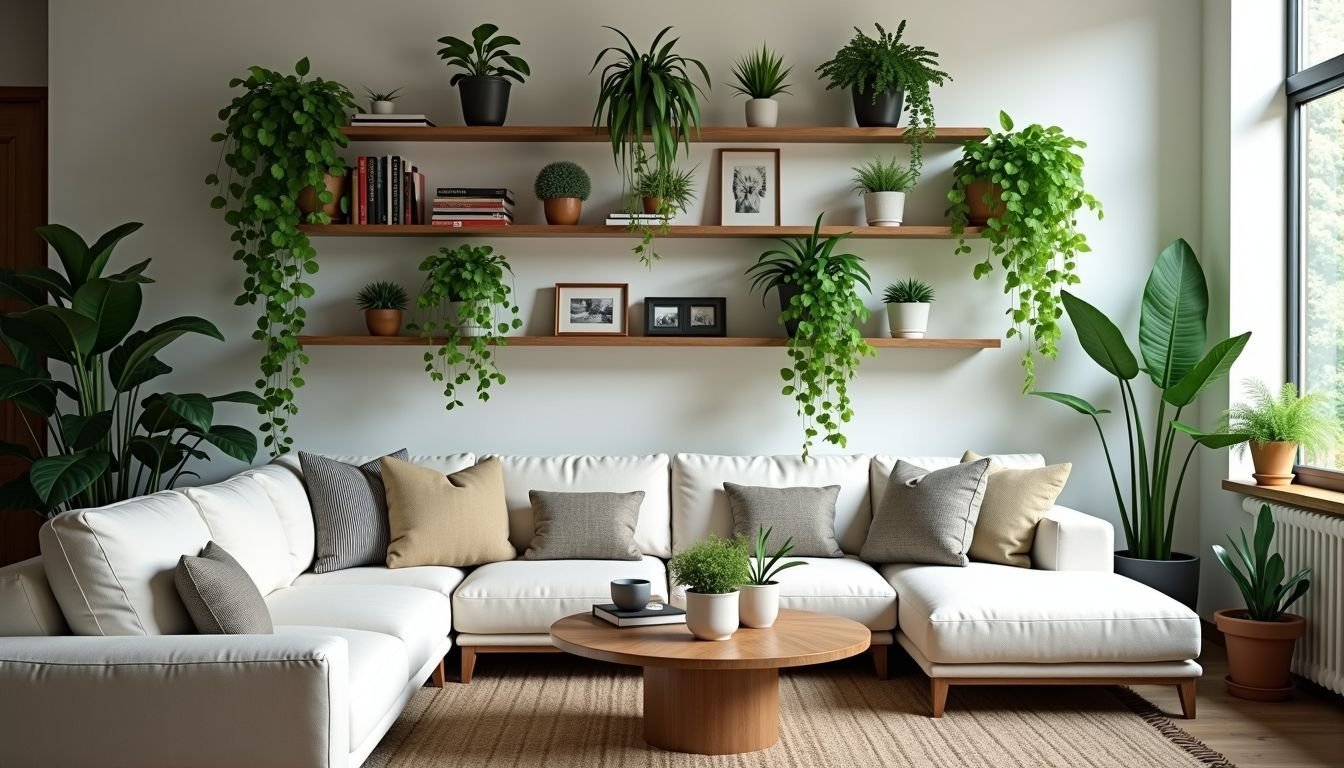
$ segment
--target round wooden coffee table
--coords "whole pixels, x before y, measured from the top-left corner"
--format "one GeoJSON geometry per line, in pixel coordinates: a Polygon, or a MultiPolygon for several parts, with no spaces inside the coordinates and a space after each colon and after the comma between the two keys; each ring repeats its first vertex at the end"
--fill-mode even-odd
{"type": "Polygon", "coordinates": [[[741,628],[727,641],[702,641],[694,639],[684,624],[619,629],[586,613],[560,619],[549,628],[553,644],[561,650],[591,659],[643,667],[644,739],[651,745],[673,751],[703,754],[733,754],[766,749],[778,741],[778,669],[816,664],[854,656],[869,649],[871,633],[864,625],[841,617],[805,611],[781,610],[775,625],[768,629],[741,628]]]}

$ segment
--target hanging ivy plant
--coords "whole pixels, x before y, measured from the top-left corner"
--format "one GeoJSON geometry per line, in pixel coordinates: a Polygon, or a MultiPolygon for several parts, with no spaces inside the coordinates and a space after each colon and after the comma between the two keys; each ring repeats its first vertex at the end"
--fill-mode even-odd
{"type": "Polygon", "coordinates": [[[346,165],[336,151],[347,145],[342,130],[356,106],[351,92],[341,83],[308,77],[310,62],[306,57],[297,63],[294,76],[251,66],[247,77],[230,80],[229,87],[243,89],[218,115],[226,127],[211,138],[222,145],[219,167],[205,178],[207,184],[219,188],[211,207],[224,210],[225,221],[233,228],[234,259],[244,264],[246,276],[235,305],[262,305],[253,338],[266,344],[256,385],[261,394],[263,444],[274,456],[288,452],[293,444],[288,429],[298,411],[294,391],[304,385],[300,369],[309,362],[298,339],[307,316],[300,302],[313,296],[314,288],[304,280],[319,269],[314,248],[299,227],[301,223],[330,224],[330,217],[319,210],[305,216],[297,206],[301,190],[315,187],[319,204],[333,202],[324,182],[324,174],[344,174],[346,165]]]}

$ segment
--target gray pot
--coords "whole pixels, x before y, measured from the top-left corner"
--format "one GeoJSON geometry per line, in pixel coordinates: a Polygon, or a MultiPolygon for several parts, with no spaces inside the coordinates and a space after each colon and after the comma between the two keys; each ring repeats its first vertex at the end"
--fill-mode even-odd
{"type": "Polygon", "coordinates": [[[1199,590],[1200,561],[1197,556],[1173,552],[1171,560],[1153,560],[1131,557],[1126,549],[1114,552],[1114,569],[1116,573],[1146,585],[1182,603],[1192,610],[1196,610],[1199,590]]]}

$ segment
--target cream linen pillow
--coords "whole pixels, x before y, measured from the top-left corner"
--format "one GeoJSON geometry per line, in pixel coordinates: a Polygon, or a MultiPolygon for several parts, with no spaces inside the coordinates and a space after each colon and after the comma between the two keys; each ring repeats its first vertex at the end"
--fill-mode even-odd
{"type": "MultiPolygon", "coordinates": [[[[1071,471],[1071,463],[1065,463],[1030,469],[1008,469],[992,461],[986,490],[969,552],[971,560],[1031,568],[1030,554],[1037,524],[1054,505],[1071,471]]],[[[968,450],[960,460],[964,463],[978,460],[983,457],[968,450]]]]}
{"type": "Polygon", "coordinates": [[[390,568],[432,565],[461,567],[514,559],[517,553],[509,541],[508,516],[500,461],[492,458],[450,475],[394,458],[384,456],[381,460],[383,482],[386,489],[390,540],[385,563],[390,568]]]}

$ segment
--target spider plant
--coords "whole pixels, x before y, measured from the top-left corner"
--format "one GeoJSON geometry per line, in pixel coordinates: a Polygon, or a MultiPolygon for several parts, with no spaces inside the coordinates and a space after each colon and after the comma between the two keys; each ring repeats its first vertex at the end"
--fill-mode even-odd
{"type": "Polygon", "coordinates": [[[753,585],[767,585],[775,583],[777,575],[784,570],[793,567],[807,565],[806,561],[796,560],[779,564],[780,559],[788,556],[793,550],[792,538],[787,538],[782,546],[772,555],[768,555],[767,544],[773,528],[758,528],[753,547],[753,555],[750,565],[750,579],[747,583],[753,585]]]}
{"type": "Polygon", "coordinates": [[[684,210],[696,197],[693,187],[695,168],[684,171],[674,167],[662,169],[654,169],[641,174],[635,183],[635,194],[642,199],[658,199],[657,212],[664,220],[684,210]]]}

